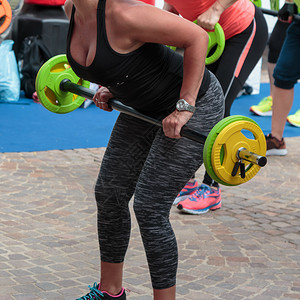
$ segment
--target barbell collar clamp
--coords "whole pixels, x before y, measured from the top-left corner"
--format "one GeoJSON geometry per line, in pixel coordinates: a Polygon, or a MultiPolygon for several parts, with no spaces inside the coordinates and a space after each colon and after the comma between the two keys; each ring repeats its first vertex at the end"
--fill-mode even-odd
{"type": "Polygon", "coordinates": [[[249,151],[245,148],[240,148],[237,152],[237,156],[238,160],[242,160],[242,159],[257,165],[261,167],[263,167],[265,166],[267,162],[267,158],[265,156],[261,156],[255,153],[249,151]]]}
{"type": "Polygon", "coordinates": [[[77,94],[86,98],[92,100],[95,94],[95,92],[94,91],[90,89],[73,83],[68,79],[63,79],[60,83],[60,89],[65,92],[70,92],[74,94],[77,94]]]}

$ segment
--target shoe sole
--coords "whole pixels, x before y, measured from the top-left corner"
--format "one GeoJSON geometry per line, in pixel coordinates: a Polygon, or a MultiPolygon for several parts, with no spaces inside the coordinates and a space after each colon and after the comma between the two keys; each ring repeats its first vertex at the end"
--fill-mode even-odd
{"type": "Polygon", "coordinates": [[[266,153],[267,156],[283,156],[287,155],[288,152],[287,149],[269,149],[271,150],[267,150],[266,153]]]}
{"type": "Polygon", "coordinates": [[[287,122],[293,126],[300,128],[298,127],[300,127],[300,124],[297,124],[292,122],[288,119],[287,118],[287,122]]]}
{"type": "Polygon", "coordinates": [[[250,108],[250,112],[251,112],[257,115],[262,116],[272,116],[272,111],[264,112],[254,111],[254,110],[250,108]]]}
{"type": "Polygon", "coordinates": [[[222,200],[219,201],[219,202],[207,208],[198,210],[187,209],[185,208],[180,204],[176,207],[181,211],[190,214],[198,215],[206,213],[210,210],[212,210],[213,211],[221,208],[222,200]]]}

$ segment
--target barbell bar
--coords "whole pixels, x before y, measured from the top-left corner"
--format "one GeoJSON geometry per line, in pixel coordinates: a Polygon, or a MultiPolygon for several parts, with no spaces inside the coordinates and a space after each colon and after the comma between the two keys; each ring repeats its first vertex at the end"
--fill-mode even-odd
{"type": "MultiPolygon", "coordinates": [[[[262,13],[273,16],[277,17],[278,15],[278,11],[276,11],[264,8],[260,8],[260,9],[262,12],[262,13]]],[[[293,18],[296,22],[300,22],[300,15],[295,14],[294,13],[293,18]]]]}

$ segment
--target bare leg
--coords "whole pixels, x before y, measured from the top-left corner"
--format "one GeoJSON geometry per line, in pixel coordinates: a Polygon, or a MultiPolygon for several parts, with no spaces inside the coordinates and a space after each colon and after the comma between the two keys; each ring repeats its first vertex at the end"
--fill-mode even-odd
{"type": "Polygon", "coordinates": [[[172,286],[171,288],[163,289],[157,290],[159,289],[153,289],[154,296],[154,300],[175,300],[176,294],[176,286],[172,286]]]}
{"type": "Polygon", "coordinates": [[[123,263],[115,263],[101,262],[101,276],[100,285],[101,283],[100,289],[101,291],[105,291],[112,295],[116,295],[119,294],[122,289],[122,283],[123,267],[123,263]]]}
{"type": "Polygon", "coordinates": [[[293,103],[294,93],[294,88],[290,89],[282,89],[275,86],[274,85],[273,92],[273,105],[272,112],[273,110],[272,121],[272,129],[271,131],[273,136],[280,140],[283,136],[283,133],[286,122],[287,117],[289,113],[293,103]]]}
{"type": "Polygon", "coordinates": [[[268,73],[270,84],[270,96],[274,97],[273,96],[274,82],[273,74],[274,70],[274,69],[276,65],[275,63],[268,63],[267,65],[268,69],[268,73]]]}

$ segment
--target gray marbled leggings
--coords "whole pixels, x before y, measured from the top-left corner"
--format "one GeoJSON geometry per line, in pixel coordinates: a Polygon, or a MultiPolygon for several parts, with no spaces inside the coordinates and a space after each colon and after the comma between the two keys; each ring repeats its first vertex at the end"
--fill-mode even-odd
{"type": "MultiPolygon", "coordinates": [[[[98,229],[101,257],[102,261],[114,263],[123,262],[129,242],[131,226],[131,219],[128,204],[134,193],[134,210],[139,226],[149,266],[153,288],[158,289],[168,288],[175,285],[178,260],[178,256],[176,239],[169,220],[169,214],[174,199],[186,183],[202,164],[203,160],[203,145],[185,138],[177,139],[171,139],[166,137],[161,129],[130,116],[121,113],[116,123],[104,156],[95,189],[95,193],[98,210],[98,229]]],[[[221,86],[212,74],[210,87],[204,96],[197,100],[196,111],[187,124],[190,128],[207,135],[214,125],[223,118],[224,110],[224,101],[221,86]]]]}

